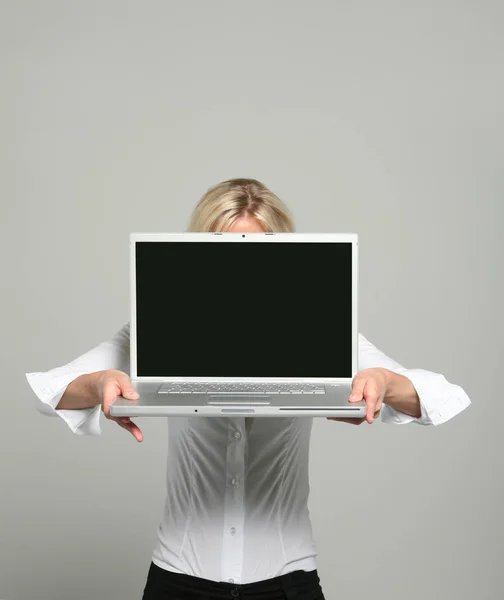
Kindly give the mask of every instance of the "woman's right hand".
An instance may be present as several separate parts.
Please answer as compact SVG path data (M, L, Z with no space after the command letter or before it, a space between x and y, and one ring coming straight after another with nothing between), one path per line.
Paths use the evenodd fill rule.
M132 434L139 443L143 440L143 435L138 426L131 421L130 417L113 417L110 413L110 406L117 396L122 396L128 400L134 400L138 399L139 395L133 387L129 376L121 370L105 370L94 373L94 383L96 392L104 414L107 419L112 420Z

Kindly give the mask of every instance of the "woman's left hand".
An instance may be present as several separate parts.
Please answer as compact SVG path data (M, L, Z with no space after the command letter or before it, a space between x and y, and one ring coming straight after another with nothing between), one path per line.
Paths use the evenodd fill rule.
M354 378L352 384L352 391L350 397L350 402L359 402L364 399L367 406L366 417L358 419L348 418L326 417L330 420L340 421L358 425L366 421L371 424L375 418L379 416L387 390L390 371L383 368L370 368L360 371Z

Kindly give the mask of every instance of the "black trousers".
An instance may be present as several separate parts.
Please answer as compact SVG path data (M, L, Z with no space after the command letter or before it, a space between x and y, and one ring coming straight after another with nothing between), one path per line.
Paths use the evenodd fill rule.
M244 584L234 584L226 582L217 582L184 574L174 573L161 568L151 562L142 600L234 600L238 599L255 600L324 600L324 596L321 588L317 570L307 572L300 570L263 581Z

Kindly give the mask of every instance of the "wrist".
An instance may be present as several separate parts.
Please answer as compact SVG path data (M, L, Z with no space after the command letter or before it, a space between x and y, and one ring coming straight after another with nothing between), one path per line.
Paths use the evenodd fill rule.
M90 406L94 406L98 405L102 403L102 376L105 371L96 371L98 372L93 372L86 375L86 385L87 391L86 395L89 399L90 403Z
M74 410L91 408L101 403L101 395L99 391L98 378L98 373L82 374L68 384L56 407L57 410L62 409Z
M385 390L383 399L383 403L387 403L387 400L390 396L394 378L395 374L394 372L388 369L384 368L379 368L384 378L384 386Z

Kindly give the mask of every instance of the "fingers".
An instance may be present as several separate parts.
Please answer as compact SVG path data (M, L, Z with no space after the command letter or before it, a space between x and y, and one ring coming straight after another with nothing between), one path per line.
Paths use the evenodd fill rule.
M353 418L333 417L327 417L328 420L338 421L346 423L355 425L359 425L363 423L367 419L363 418L359 418L357 419Z
M104 414L107 419L115 420L110 413L110 407L114 400L121 394L120 389L118 383L116 379L111 379L106 381L103 388L103 393L102 410Z
M338 421L355 425L359 425L366 421L367 421L367 416L362 418L331 417L327 417L328 420ZM374 419L375 419L380 415L381 409L379 409L375 411L374 415Z
M372 379L367 379L364 389L364 396L366 403L367 408L366 415L366 419L368 423L372 423L376 413L381 409L381 402L380 391L378 386L376 382Z
M134 401L138 399L139 395L133 387L129 378L125 373L120 375L105 382L103 390L103 396L102 409L107 419L111 419L110 410L110 406L118 396L121 396L128 400Z
M112 370L103 372L99 380L100 385L99 392L101 400L101 407L104 414L107 419L115 421L118 425L130 432L138 442L143 442L143 434L137 425L133 423L129 417L113 417L110 412L110 407L117 397L121 396L126 399L134 401L139 398L139 394L134 388L128 375L122 371Z
M365 373L359 373L354 378L352 385L352 391L349 400L352 402L359 402L364 399L367 407L365 420L371 424L374 418L375 412L378 406L380 394L378 387L372 378L368 378ZM358 421L358 419L352 419L349 421Z
M138 393L132 386L130 378L125 374L118 377L118 382L120 386L122 396L128 400L136 400L140 397ZM143 442L143 435L139 427L131 421L130 417L121 417L116 420L120 426L129 431L138 442Z
M133 436L138 442L143 442L143 435L141 431L138 426L131 421L129 417L122 417L117 419L113 418L111 419L114 420L118 423L118 425L130 432Z

